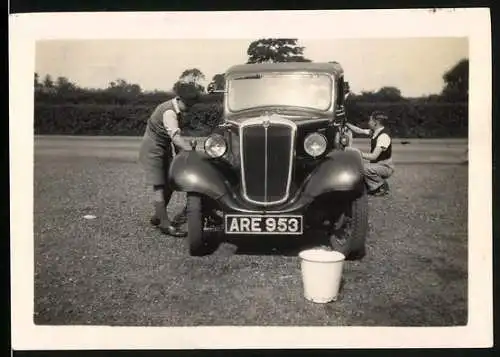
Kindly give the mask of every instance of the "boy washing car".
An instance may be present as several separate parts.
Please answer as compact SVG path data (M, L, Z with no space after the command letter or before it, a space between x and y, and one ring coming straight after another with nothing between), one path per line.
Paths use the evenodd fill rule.
M386 180L393 175L395 168L392 159L392 141L389 133L384 125L387 119L387 115L380 111L375 111L370 116L368 123L369 129L363 129L346 122L347 127L354 133L369 136L371 136L371 148L370 153L360 152L362 158L366 160L364 164L364 175L369 194L377 196L385 195L389 193L389 186Z
M173 193L166 180L173 154L177 154L180 150L191 150L191 146L180 134L179 121L181 114L194 104L198 98L198 93L188 84L182 84L177 89L177 96L158 105L153 112L148 120L145 132L140 149L139 160L145 171L147 184L152 186L155 213L150 221L153 225L158 226L163 233L177 237L185 236L186 232L181 231L168 219L167 208ZM185 207L175 220L179 222L185 219Z

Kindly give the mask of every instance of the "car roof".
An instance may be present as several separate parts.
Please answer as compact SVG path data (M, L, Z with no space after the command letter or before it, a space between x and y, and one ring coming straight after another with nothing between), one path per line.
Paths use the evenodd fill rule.
M250 74L262 72L295 72L299 71L314 72L324 72L333 74L337 76L343 76L343 67L338 63L301 62L283 62L281 63L266 63L244 64L233 65L226 71L226 75L241 74Z

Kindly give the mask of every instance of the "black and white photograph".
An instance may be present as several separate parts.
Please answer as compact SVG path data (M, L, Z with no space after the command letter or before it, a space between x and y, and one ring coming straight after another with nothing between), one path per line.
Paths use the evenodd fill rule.
M11 218L13 340L20 348L81 349L133 348L342 347L486 347L492 344L491 217L491 37L488 9L416 10L234 13L233 21L220 22L220 13L192 14L47 14L13 20L10 25L20 40L11 45Z

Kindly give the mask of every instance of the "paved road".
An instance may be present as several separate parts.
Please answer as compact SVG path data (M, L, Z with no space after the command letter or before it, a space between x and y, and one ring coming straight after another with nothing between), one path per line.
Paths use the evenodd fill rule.
M130 161L137 160L141 137L115 137L61 136L35 136L35 155L52 156L93 157L112 158ZM394 139L393 153L395 163L414 164L436 163L441 164L458 164L464 160L467 147L467 139ZM369 142L365 139L355 139L355 146L363 150L368 150ZM202 138L198 143L201 149Z

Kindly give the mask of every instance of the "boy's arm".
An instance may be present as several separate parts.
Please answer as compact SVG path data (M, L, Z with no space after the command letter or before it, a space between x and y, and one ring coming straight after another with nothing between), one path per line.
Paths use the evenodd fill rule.
M372 153L368 153L362 152L361 154L363 159L371 161L371 160L375 160L382 152L383 151L381 147L377 146Z
M390 137L386 134L382 134L377 140L377 144L373 152L371 153L362 153L362 155L363 159L370 160L374 160L378 158L380 154L388 148L391 142L391 141Z
M371 130L369 129L363 129L356 126L352 124L348 123L346 123L346 126L352 131L357 134L363 135L367 135L368 137L371 133Z
M171 111L172 110L167 110L163 115L163 124L172 140L173 144L178 147L184 150L191 150L191 146L189 144L180 134L180 130L175 112Z

